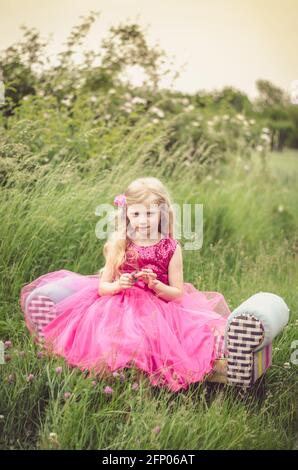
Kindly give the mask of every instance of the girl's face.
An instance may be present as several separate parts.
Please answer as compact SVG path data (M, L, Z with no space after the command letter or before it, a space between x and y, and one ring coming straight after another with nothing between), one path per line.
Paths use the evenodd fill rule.
M158 238L158 228L160 220L160 210L157 203L154 203L154 199L152 197L147 199L147 201L140 204L132 204L127 207L127 216L129 220L130 225L130 229L141 238L144 239L148 238L151 239Z

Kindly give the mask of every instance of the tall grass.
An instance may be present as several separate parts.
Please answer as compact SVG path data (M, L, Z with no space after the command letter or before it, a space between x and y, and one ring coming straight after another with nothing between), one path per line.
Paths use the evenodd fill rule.
M12 341L13 347L7 350L12 359L0 366L0 444L2 448L30 449L34 448L89 449L292 449L298 446L297 419L297 368L290 360L292 342L297 339L297 290L298 214L297 175L293 171L293 162L298 156L284 152L280 160L274 155L269 155L267 169L262 168L256 154L246 164L235 156L216 172L205 175L198 184L198 175L186 167L177 165L170 179L163 177L177 203L190 202L203 204L204 218L203 247L197 251L184 251L184 280L194 284L199 290L222 292L232 309L256 291L276 292L285 299L291 311L290 323L274 342L273 365L266 373L266 395L263 403L249 397L245 402L235 398L235 392L227 386L220 387L210 402L207 398L205 384L192 384L187 391L175 394L151 386L146 376L133 368L126 370L124 380L119 376L93 381L78 370L68 368L62 359L37 356L38 348L32 341L24 324L18 301L21 286L47 272L64 268L84 274L95 273L103 264L102 248L104 241L96 238L95 227L98 220L95 211L100 202L110 203L131 179L144 174L160 176L160 168L144 164L144 148L126 142L114 171L96 171L96 166L82 178L70 162L59 164L29 188L1 188L0 216L1 221L0 268L1 272L0 323L0 339ZM105 395L104 388L108 384L114 389L112 395ZM55 367L63 366L62 374L56 374ZM35 375L32 381L26 381L29 373ZM137 132L131 135L132 143L137 139ZM137 380L139 387L135 389L131 386ZM64 395L67 391L71 394L67 399Z

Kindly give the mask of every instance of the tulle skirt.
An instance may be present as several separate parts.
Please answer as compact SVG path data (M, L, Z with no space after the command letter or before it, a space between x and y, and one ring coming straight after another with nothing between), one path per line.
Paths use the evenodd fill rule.
M26 300L33 289L43 286L54 281L67 280L68 295L55 303L55 318L49 321L42 329L44 340L44 347L53 354L64 357L68 364L97 373L105 369L111 372L120 370L127 367L135 366L146 373L152 385L166 388L171 391L187 389L190 383L201 381L211 372L218 357L217 338L223 338L227 318L231 312L223 295L218 292L199 291L190 283L184 283L183 296L178 299L167 301L160 298L141 280L119 293L100 296L98 291L100 279L99 275L84 275L63 269L45 274L21 288L20 304L25 316L28 328L32 333L32 327L26 316Z

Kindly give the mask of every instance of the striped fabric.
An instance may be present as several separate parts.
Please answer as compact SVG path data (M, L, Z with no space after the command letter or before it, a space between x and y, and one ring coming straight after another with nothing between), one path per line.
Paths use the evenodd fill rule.
M235 317L230 323L227 338L228 359L227 370L228 383L231 384L243 387L247 387L251 386L253 379L253 351L262 341L264 337L264 329L261 321L249 314L242 314Z
M46 296L39 295L33 297L29 304L28 303L26 314L27 320L33 328L36 334L38 340L42 340L44 336L42 330L47 324L56 318L57 314L56 310L54 306L54 302Z
M254 364L253 369L253 382L255 382L272 364L272 343L270 343L261 350L253 354L253 360Z

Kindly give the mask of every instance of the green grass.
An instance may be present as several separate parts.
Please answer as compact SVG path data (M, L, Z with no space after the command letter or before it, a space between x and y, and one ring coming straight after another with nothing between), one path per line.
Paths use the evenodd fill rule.
M97 382L95 386L77 369L69 369L62 359L37 357L38 348L32 341L24 324L18 301L21 286L47 272L64 268L85 274L95 273L103 264L102 248L103 242L95 237L95 225L99 219L95 214L95 208L102 202L112 203L113 197L133 178L140 175L140 168L130 166L126 159L120 162L116 175L106 173L79 179L71 167L60 167L42 179L26 193L17 189L1 190L0 214L1 224L0 339L12 341L11 360L0 368L0 447L7 449L256 449L298 449L297 412L297 366L284 367L284 363L290 362L292 341L298 340L297 323L298 277L297 272L298 234L297 152L286 151L281 154L269 154L267 167L264 171L256 154L247 163L235 156L217 173L197 184L191 172L167 183L176 202L204 203L204 236L202 250L184 252L184 279L203 291L218 291L223 293L231 309L257 291L273 292L285 298L291 313L289 324L274 341L273 366L266 372L266 395L262 403L251 397L244 401L238 399L233 389L224 386L219 388L211 401L207 399L205 384L192 384L187 391L175 394L152 387L145 375L140 378L138 391L130 387L138 379L134 368L125 370L125 381L115 377ZM115 391L109 397L102 392L107 384ZM59 364L64 368L61 375L56 374L55 369ZM31 372L36 378L28 383L26 377ZM158 169L141 173L158 175ZM15 374L13 383L8 382L9 374ZM66 391L72 394L68 399L63 398ZM158 425L161 431L153 432Z

